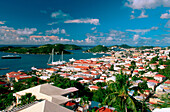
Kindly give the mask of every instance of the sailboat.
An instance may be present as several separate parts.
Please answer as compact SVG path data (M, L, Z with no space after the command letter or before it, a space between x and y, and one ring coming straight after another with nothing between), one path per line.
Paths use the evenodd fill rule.
M71 62L77 61L73 58L69 59L70 63Z
M47 65L52 66L61 65L66 63L66 61L63 61L63 50L62 52L62 56L61 54L62 58L62 61L58 60L60 61L54 61L54 49L52 49L52 54L51 54L49 59ZM50 64L50 62L51 58L52 60Z

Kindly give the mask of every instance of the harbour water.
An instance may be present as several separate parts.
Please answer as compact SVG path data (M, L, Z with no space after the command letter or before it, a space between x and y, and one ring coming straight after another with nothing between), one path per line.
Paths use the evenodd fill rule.
M9 72L14 71L23 70L27 71L31 70L32 65L33 66L39 68L47 68L50 66L47 66L48 58L49 60L50 55L46 55L24 54L18 54L23 58L19 59L0 59L0 68L10 68L8 69L0 70L0 75L4 75ZM82 46L83 50L68 50L74 54L66 54L63 56L65 61L69 62L69 59L73 58L77 60L80 59L84 59L93 58L102 57L104 55L108 55L106 54L98 54L94 55L91 53L82 53L82 51L83 51L90 48L91 47L83 47ZM0 57L6 55L15 55L17 54L9 53L0 52ZM61 55L55 55L54 58L55 61L59 61L57 60L61 59Z

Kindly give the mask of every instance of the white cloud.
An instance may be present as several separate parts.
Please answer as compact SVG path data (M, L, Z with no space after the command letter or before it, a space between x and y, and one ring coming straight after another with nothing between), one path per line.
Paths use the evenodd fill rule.
M69 14L64 13L64 12L60 10L56 12L53 12L51 15L52 18L61 18L59 19L63 18L67 18L65 19L71 18Z
M61 32L61 34L66 34L66 33L65 29L62 29Z
M69 34L67 34L65 29L62 29L58 28L56 29L48 30L44 31L46 32L46 35L57 34L59 35L60 33L60 35L63 34L66 36L69 36Z
M142 39L147 40L152 38L143 37L139 37Z
M107 37L106 41L107 40L108 41L112 41L114 39L111 37Z
M94 45L95 41L93 40L89 37L88 36L85 40L85 42L89 44L89 43L93 43Z
M135 19L135 16L134 15L130 15L130 19Z
M166 28L170 28L170 21L169 19L165 26Z
M0 21L0 24L5 24L6 21Z
M170 0L127 0L127 2L125 2L125 6L135 9L152 9L160 6L169 7L170 7Z
M131 30L133 29L127 29L126 31L132 32L145 34L146 32L150 32L152 30L157 30L159 28L157 27L152 27L149 29L137 29Z
M24 35L28 35L32 34L36 31L38 30L35 28L26 28L24 29L20 29L16 30L17 34Z
M86 18L88 19L79 19L67 20L63 22L66 23L87 23L97 25L101 24L99 23L99 19L92 19Z
M145 15L145 11L143 9L140 15L141 16L136 17L139 18L147 18L148 16L149 15Z
M131 30L133 29L127 29L126 31L138 33L145 33L150 31L150 29L137 29Z
M145 10L142 10L141 14L137 17L133 16L135 15L130 15L130 19L141 18L147 18L148 16L149 15L145 15Z
M134 41L138 40L140 36L138 35L134 35L133 38Z
M48 25L52 25L60 23L58 22L52 22L50 23L46 24Z
M93 27L92 29L91 27L91 30L95 30L96 28L97 27Z
M59 34L60 33L60 29L58 27L57 29L47 30L46 33L55 34Z
M151 27L151 30L157 30L159 28L157 27Z
M69 42L71 40L62 38L61 37L60 41Z
M170 17L170 10L168 10L168 13L166 13L162 14L160 18L165 19L169 19Z

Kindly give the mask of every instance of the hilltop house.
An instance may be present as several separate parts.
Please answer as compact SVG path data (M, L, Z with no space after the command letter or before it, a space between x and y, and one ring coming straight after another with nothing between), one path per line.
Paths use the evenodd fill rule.
M62 105L69 101L70 101L72 100L68 98L74 94L74 95L78 95L77 94L78 89L74 87L73 88L63 89L53 86L50 84L43 84L41 85L40 85L24 90L17 92L13 94L16 98L16 103L18 104L20 103L19 98L20 100L21 96L26 94L27 93L33 93L31 94L36 96L36 99L41 100L47 100L55 104Z
M25 76L27 76L27 74L20 72L8 72L10 73L6 73L7 79L8 81L12 81L15 80L16 77Z
M167 78L163 75L159 74L158 74L154 76L154 79L160 82L161 82Z

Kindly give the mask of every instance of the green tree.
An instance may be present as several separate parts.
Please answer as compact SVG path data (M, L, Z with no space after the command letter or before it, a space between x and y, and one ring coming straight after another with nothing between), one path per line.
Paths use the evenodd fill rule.
M95 84L99 87L103 87L106 86L106 83L104 82L98 82Z
M85 108L88 104L89 106L89 98L85 96L83 96L82 98L81 96L80 104L83 108L83 112L84 112L84 108L85 110L84 106Z
M147 85L147 81L142 81L144 82L139 83L137 87L133 87L129 89L132 90L130 89L135 90L135 93L139 92L140 94L144 94L145 90L150 90ZM141 111L144 112L147 110L148 110L148 108L145 103L146 101L147 100L143 98L142 102L142 106Z
M107 94L105 89L99 88L98 90L94 91L93 90L93 95L92 100L95 101L102 103L104 100L106 96L106 94Z
M32 97L32 93L26 93L25 95L21 96L20 102L21 100L21 105L24 105L32 102L36 100L36 97L33 95Z
M4 85L0 85L0 94L3 94L8 92L9 90L9 88L7 87L2 86Z
M109 70L112 71L114 71L114 65L112 64Z
M9 95L5 94L0 95L0 110L2 110L11 105L12 105L12 103L16 101L16 99L13 95L12 93L7 94Z
M131 97L129 96L128 91L128 90L130 86L130 84L128 80L128 76L127 75L119 74L121 75L117 75L116 78L116 82L114 83L110 83L108 86L108 87L110 91L110 92L106 97L103 103L104 104L106 105L115 107L118 111L124 112L128 112L126 111L130 110L134 112L138 112L137 111L135 103Z
M160 102L157 104L153 104L153 106L157 108L157 107L162 108L169 108L170 106L170 100L168 96L170 95L170 93L163 95L159 98L162 102Z
M159 65L163 65L163 63L164 63L162 59L159 59Z
M152 65L152 63L156 63L157 60L158 62L158 56L156 56L152 58L150 62Z

